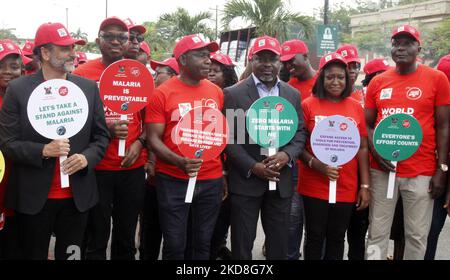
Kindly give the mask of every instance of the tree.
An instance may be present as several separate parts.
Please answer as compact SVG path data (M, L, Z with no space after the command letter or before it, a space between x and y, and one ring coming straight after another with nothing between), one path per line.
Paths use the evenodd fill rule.
M450 53L450 17L447 17L438 27L430 31L426 30L422 30L422 53L425 59L433 61L429 64L434 67L438 62L441 57Z
M7 28L9 29L0 29L0 39L6 39L17 40L17 38L12 31L12 30L16 30L12 28Z
M193 16L190 16L187 10L183 8L177 8L176 12L163 14L159 19L157 25L158 27L163 29L168 39L175 41L175 40L187 35L194 34L201 34L210 39L215 41L215 32L204 23L205 20L211 20L212 15L208 12L201 12Z
M306 40L312 37L314 21L313 18L288 11L282 0L231 0L225 4L224 11L224 16L222 20L224 28L228 29L230 24L234 19L239 18L245 20L255 27L257 36L267 35L269 36L276 37L281 41L285 41L288 37L290 26L295 25L300 26L304 31Z
M151 49L152 55L152 59L160 61L167 58L171 56L173 48L175 45L175 40L170 38L166 33L168 30L162 27L161 24L158 27L158 23L152 22L146 22L143 24L147 29L145 36L145 40L149 45Z

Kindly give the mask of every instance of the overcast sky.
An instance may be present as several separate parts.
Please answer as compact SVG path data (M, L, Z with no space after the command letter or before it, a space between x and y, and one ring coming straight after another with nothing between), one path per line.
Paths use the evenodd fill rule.
M93 40L96 37L99 25L106 15L106 0L22 0L18 1L2 1L1 7L0 28L15 28L14 33L18 38L34 38L37 27L41 24L47 22L60 22L66 25L66 7L68 10L68 19L69 31L74 32L79 28L89 36L89 40ZM169 13L175 11L177 7L181 7L185 8L192 14L208 10L215 14L214 10L217 4L220 11L228 0L108 0L108 16L118 16L122 18L126 18L130 17L134 22L141 23L145 21L156 21L159 16L165 13ZM324 1L318 0L291 0L286 2L291 11L298 12L305 15L313 15L314 9L322 5ZM340 2L353 3L350 0L336 1L330 0L331 5L335 2ZM215 21L211 21L211 27L215 27Z

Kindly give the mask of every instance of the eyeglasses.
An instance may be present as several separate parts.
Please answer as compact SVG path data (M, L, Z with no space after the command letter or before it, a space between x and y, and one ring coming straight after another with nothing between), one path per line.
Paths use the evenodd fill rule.
M142 43L144 40L145 39L143 35L139 35L131 34L129 36L129 41L132 42L135 40L136 40L140 43Z
M116 40L117 41L121 44L125 44L129 39L129 38L128 34L124 33L118 34L106 33L102 33L98 36L107 42L110 43Z

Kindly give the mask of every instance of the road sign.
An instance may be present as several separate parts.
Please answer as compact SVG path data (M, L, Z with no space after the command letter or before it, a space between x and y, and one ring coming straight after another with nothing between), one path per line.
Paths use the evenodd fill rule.
M338 32L338 26L336 25L318 25L317 30L316 36L317 44L317 56L320 57L328 53L336 51L337 48L339 43Z

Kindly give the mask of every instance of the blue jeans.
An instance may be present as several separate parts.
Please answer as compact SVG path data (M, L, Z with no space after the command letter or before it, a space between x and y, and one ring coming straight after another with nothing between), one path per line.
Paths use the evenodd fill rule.
M293 168L293 176L294 194L292 197L289 226L288 256L287 255L288 260L297 260L301 257L300 249L303 233L304 214L303 199L300 194L296 191L297 187L298 175L298 170L296 164Z
M447 210L443 207L445 204L446 195L445 194L438 198L434 201L433 216L430 230L427 241L427 247L424 260L434 260L436 252L439 236L445 223L447 215Z
M165 260L184 260L186 255L195 260L209 260L211 239L221 204L223 193L223 178L211 180L197 181L195 189L192 204L184 203L187 190L188 181L179 179L163 174L157 174L156 178L157 182L156 186L158 202L160 223L164 241L162 258ZM187 235L191 238L190 243L190 252L186 252L187 242ZM191 225L188 227L189 217ZM188 234L188 228L192 231Z

